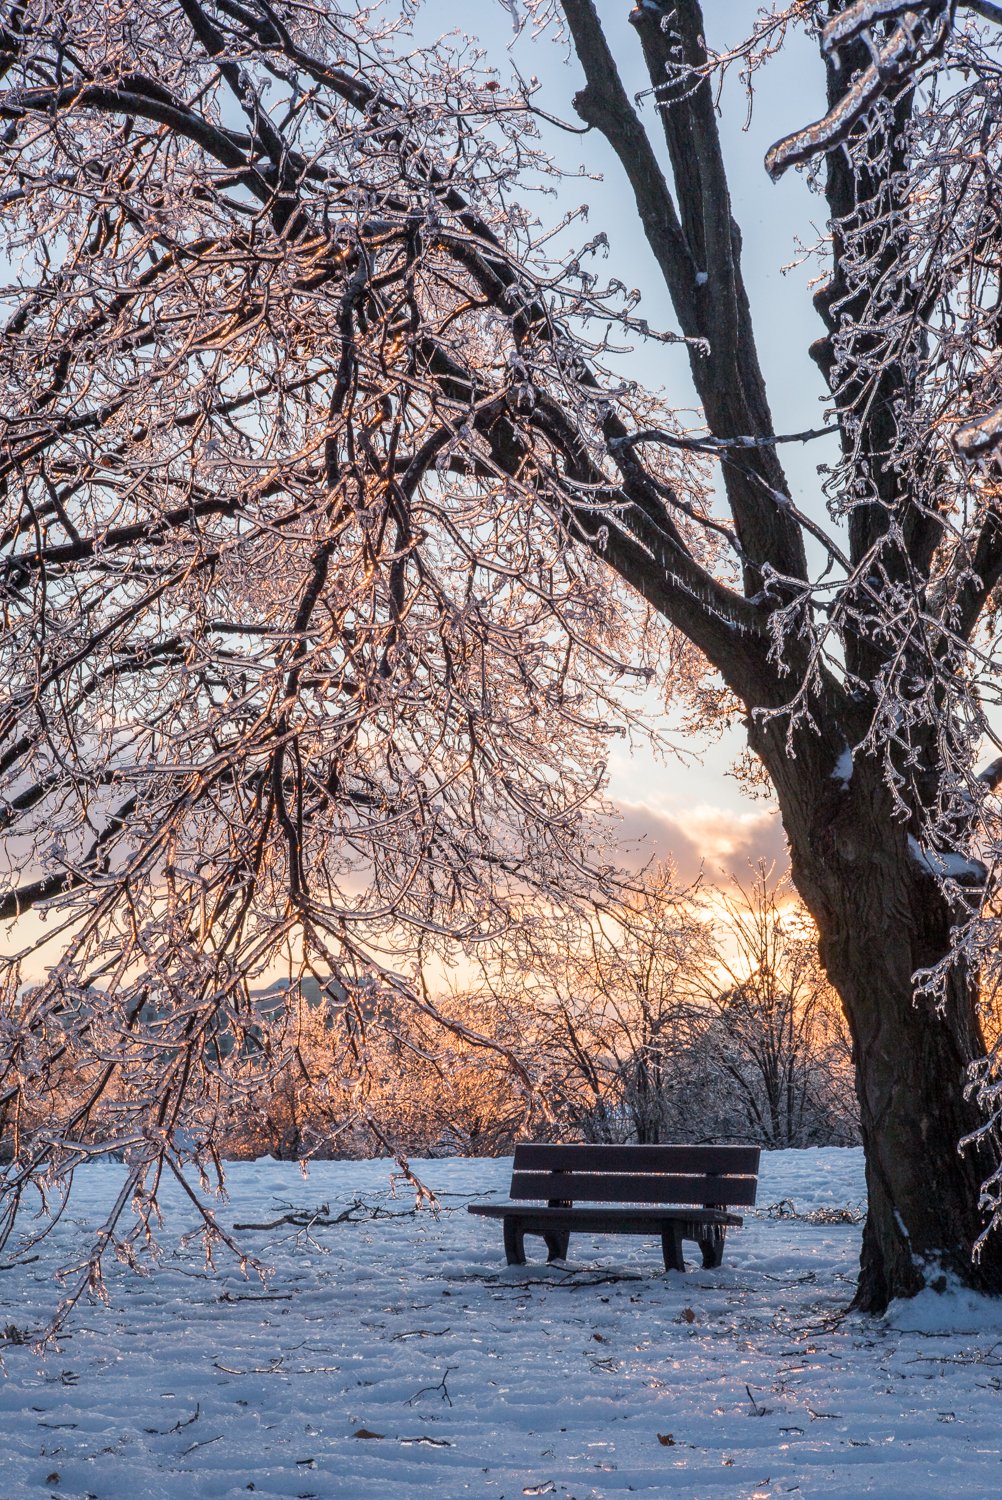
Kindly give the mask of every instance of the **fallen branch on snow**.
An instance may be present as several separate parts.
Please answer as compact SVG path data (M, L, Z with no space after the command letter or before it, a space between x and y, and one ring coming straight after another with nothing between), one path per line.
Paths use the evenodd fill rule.
M294 1210L268 1222L246 1222L233 1224L233 1230L271 1230L287 1224L297 1228L306 1229L338 1226L343 1223L360 1223L379 1219L412 1218L417 1214L417 1209L392 1210L384 1209L378 1205L368 1205L361 1199L357 1199L340 1213L332 1217L326 1217L329 1213L329 1206L325 1203L315 1210Z

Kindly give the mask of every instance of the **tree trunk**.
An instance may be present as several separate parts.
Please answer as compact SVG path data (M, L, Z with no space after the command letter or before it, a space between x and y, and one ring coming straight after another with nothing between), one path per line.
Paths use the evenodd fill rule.
M818 924L821 959L841 999L851 1033L868 1194L859 1283L853 1306L872 1312L882 1312L892 1298L912 1296L926 1284L943 1290L950 1274L974 1289L1002 1294L1002 1236L992 1235L975 1261L973 1249L986 1223L979 1208L980 1186L994 1166L983 1149L959 1149L959 1142L984 1122L978 1105L964 1095L969 1063L985 1051L976 1005L976 985L969 974L955 966L942 1012L915 991L914 973L942 961L950 951L951 911L940 887L910 852L906 827L892 816L891 800L879 768L871 761L858 762L848 786L816 776L818 739L811 754L789 758L775 770L795 883Z
M975 1008L974 977L955 971L942 1017L915 995L914 975L950 953L951 911L941 889L910 852L908 829L885 784L882 764L861 757L849 777L837 772L848 749L868 741L882 694L930 688L948 717L953 694L943 684L967 668L940 654L936 629L917 614L904 648L898 618L903 598L925 611L934 556L941 577L949 554L939 471L924 471L932 456L908 434L925 409L915 380L929 354L923 300L948 295L909 255L915 177L910 123L917 94L897 87L887 113L859 119L849 140L827 154L827 189L833 252L832 281L814 299L829 333L812 351L829 385L841 432L848 549L847 577L828 625L841 640L845 673L824 665L833 641L812 622L810 572L789 484L772 443L747 443L747 435L775 433L757 354L717 121L717 102L699 0L637 6L630 16L639 38L671 167L670 184L617 70L593 0L560 0L587 85L574 99L579 117L604 135L620 161L684 334L706 341L707 353L690 343L690 369L710 433L731 446L721 471L743 569L744 606L796 608L765 649L757 617L742 617L714 580L676 585L674 553L657 537L651 550L670 583L661 594L633 559L605 558L708 657L749 713L749 738L775 786L791 850L794 880L818 924L823 961L840 994L853 1039L870 1196L857 1306L875 1310L951 1270L968 1285L1002 1293L1002 1236L993 1236L976 1264L971 1254L981 1232L980 1185L993 1169L983 1150L958 1154L958 1142L983 1123L977 1106L965 1097L967 1066L984 1051ZM940 735L951 727L936 713L898 740L877 720L877 741L894 757L915 833L951 775ZM961 610L950 604L942 639L972 630L1002 572L1002 550L995 522L962 534L954 544L955 575L976 578ZM872 34L838 47L827 59L828 104L833 120L871 60ZM624 481L636 537L658 507L641 489L643 464L633 461ZM621 434L610 429L610 451L622 453ZM714 601L694 617L694 595ZM819 14L842 10L833 0Z

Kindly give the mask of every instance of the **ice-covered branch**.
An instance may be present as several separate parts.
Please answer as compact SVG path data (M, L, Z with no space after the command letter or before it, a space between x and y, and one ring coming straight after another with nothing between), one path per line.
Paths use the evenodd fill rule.
M900 22L884 42L871 41L872 63L857 75L824 117L775 143L768 152L765 161L767 172L775 181L788 169L845 143L859 122L893 86L910 77L943 42L950 22L946 7L939 4L926 9L870 1L856 5L830 23L824 33L827 50L835 50L885 15L900 16Z

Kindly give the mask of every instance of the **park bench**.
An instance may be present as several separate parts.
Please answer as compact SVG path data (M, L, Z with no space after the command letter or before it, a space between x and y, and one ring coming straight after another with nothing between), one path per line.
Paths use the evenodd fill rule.
M509 1264L525 1264L524 1237L527 1233L543 1236L550 1261L566 1258L570 1233L660 1235L666 1270L686 1270L681 1243L686 1239L698 1243L704 1268L720 1266L727 1228L741 1226L742 1218L729 1211L729 1206L750 1206L755 1202L760 1151L758 1147L665 1145L559 1145L519 1143L515 1150L509 1202L469 1204L469 1213L503 1220L504 1249Z

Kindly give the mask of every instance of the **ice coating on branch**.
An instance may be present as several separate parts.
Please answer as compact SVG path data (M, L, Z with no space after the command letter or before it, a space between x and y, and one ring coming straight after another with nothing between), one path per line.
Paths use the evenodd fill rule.
M878 48L871 42L872 65L859 74L836 105L824 118L777 142L767 153L765 163L769 175L776 181L790 166L805 162L821 152L829 151L846 140L858 120L870 109L892 84L905 77L928 55L928 49L942 38L944 24L942 20L923 48L926 16L909 9L883 46Z
M911 12L910 20L916 24L919 19L918 9L914 4L914 0L858 0L837 15L822 29L821 48L828 53L852 40L862 32L882 20ZM926 7L930 11L937 12L943 9L942 5Z
M1002 442L1002 405L984 416L966 424L957 430L954 441L958 452L964 457L975 459L993 452Z

